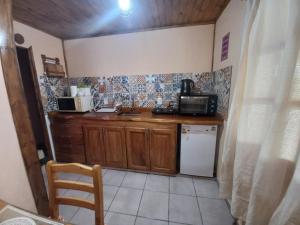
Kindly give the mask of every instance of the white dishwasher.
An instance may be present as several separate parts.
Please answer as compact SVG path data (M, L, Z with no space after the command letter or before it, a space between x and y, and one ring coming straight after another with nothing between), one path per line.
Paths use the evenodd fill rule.
M180 173L190 175L210 177L213 177L215 156L216 141L217 131L217 125L210 126L204 125L187 125L183 124L181 130L181 140L180 163Z

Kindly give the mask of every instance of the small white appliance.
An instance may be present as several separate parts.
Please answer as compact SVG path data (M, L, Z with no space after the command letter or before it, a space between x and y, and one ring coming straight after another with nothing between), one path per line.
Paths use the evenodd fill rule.
M45 117L47 129L47 131L49 138L50 144L52 155L54 160L56 160L55 150L52 136L51 129L50 121L48 116L46 113Z
M91 111L93 108L93 100L92 96L77 96L75 97L58 97L57 99L58 107L58 111L65 112L84 112Z
M71 97L72 96L73 97L77 96L78 90L77 86L70 86Z
M180 173L190 175L210 177L213 177L214 169L215 153L216 143L217 129L217 125L210 126L204 125L187 125L183 124L181 130L181 141L180 164Z

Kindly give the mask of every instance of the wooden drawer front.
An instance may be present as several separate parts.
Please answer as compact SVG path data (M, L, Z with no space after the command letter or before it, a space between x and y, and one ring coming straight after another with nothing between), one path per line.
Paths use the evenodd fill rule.
M130 122L132 121L128 122L125 125L126 128L140 128L157 129L171 129L169 130L175 129L176 131L177 127L177 124L165 124L157 123L141 122Z
M76 124L66 123L62 124L53 124L51 125L51 129L53 140L55 147L55 152L57 160L57 161L64 162L71 162L86 163L85 155L84 142L82 128Z
M56 147L55 145L56 152L66 153L71 154L82 154L83 156L85 155L84 146L84 145L65 144L56 144Z
M151 170L154 171L159 172L168 173L172 174L176 172L176 135L177 133L175 129L152 129L150 132L150 150L151 166Z
M83 156L85 155L84 146L84 142L83 135L73 135L73 136L66 134L58 135L57 133L53 133L53 139L55 146L56 153L57 152L62 152L71 154L75 153L76 154L82 154Z
M80 154L73 154L58 152L56 152L56 160L59 162L73 162L82 163L86 163L84 155Z
M54 138L56 143L58 144L65 145L82 145L84 144L84 140L82 135L80 136L61 136L63 135L58 136L57 134L54 134L53 137Z
M83 134L82 127L77 125L78 124L54 124L52 125L51 126L51 130L53 134L69 136L77 135L81 135Z
M127 154L128 168L132 169L145 170L149 170L150 168L150 162L149 141L149 130L145 128L137 128L134 127L130 128L126 128L126 138Z

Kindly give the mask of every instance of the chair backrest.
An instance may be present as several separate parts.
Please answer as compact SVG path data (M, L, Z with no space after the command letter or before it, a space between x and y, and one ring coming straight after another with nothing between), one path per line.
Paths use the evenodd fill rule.
M101 166L99 165L95 165L92 167L87 166L77 163L68 163L64 164L60 163L56 163L53 161L49 161L46 168L48 177L49 201L50 216L53 218L58 219L59 215L59 204L76 206L85 208L90 209L95 211L95 225L104 225L103 193ZM58 189L69 189L82 191L92 193L94 194L94 202L78 198L72 197L58 196ZM93 184L76 181L64 180L58 179L57 173L71 173L83 175L88 176L93 178Z

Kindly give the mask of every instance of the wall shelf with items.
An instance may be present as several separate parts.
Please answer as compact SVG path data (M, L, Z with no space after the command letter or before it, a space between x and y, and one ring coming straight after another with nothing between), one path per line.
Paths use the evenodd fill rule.
M55 77L65 77L65 72L63 67L64 66L60 64L60 62L59 58L52 58L48 57L45 55L41 55L42 60L44 68L44 71L45 75Z

